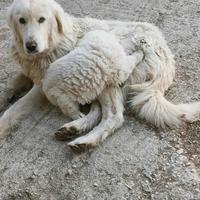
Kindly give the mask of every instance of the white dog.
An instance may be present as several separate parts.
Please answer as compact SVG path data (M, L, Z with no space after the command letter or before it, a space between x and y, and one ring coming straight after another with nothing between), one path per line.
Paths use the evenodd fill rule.
M53 104L58 105L65 114L69 114L72 118L76 120L64 125L56 134L57 139L69 139L85 131L92 130L84 136L80 137L69 143L72 148L82 149L89 146L94 146L105 139L108 135L121 125L123 121L123 93L125 98L130 93L134 94L129 100L133 109L139 116L156 125L165 128L166 126L177 127L186 121L192 122L199 119L200 111L200 103L173 105L164 98L164 93L172 83L175 73L173 56L167 45L165 40L159 30L151 24L135 22L105 21L88 18L75 18L65 13L61 7L53 0L14 0L8 15L8 23L13 33L12 54L22 67L22 71L24 75L34 82L35 85L28 94L23 97L6 111L0 120L0 136L6 135L8 129L32 111L33 102L36 103L36 99L42 98L44 93ZM89 114L83 116L77 108L78 103L91 102L96 99L92 104ZM21 87L21 85L14 84L13 88ZM139 50L138 47L138 41L142 41ZM101 120L98 126L91 130L99 121ZM120 83L124 83L122 87L118 87ZM81 118L77 119L81 114Z

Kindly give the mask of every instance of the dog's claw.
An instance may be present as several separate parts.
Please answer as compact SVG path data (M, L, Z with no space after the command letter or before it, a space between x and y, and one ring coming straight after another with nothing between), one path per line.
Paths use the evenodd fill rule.
M80 146L74 145L69 145L69 146L73 152L77 153L81 153L81 151L79 147Z
M70 147L73 152L77 153L81 153L86 151L94 147L95 146L89 143L84 143L76 144L72 142L67 144L69 145L68 146Z
M77 145L72 145L68 144L68 145L71 149L73 152L77 153L81 153L86 151L87 150L86 145L81 144Z
M74 127L67 127L69 128L65 127L61 127L55 134L55 138L60 141L67 141L71 140L77 136L78 130Z

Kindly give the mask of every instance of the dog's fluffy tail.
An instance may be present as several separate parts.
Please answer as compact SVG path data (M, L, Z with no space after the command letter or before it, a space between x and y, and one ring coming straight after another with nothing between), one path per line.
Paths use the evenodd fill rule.
M182 123L187 122L191 122L196 121L200 119L200 102L188 104L183 104L177 105L173 104L167 100L164 96L165 91L168 89L172 82L175 74L175 62L172 53L168 47L166 42L163 37L154 39L144 36L141 44L145 56L143 61L138 65L132 75L132 82L127 85L129 89L128 90L133 92L133 95L129 97L131 107L138 113L140 117L154 124L159 127L165 128L166 126L173 127L179 127ZM158 32L157 37L162 34ZM160 43L158 45L157 42L159 39ZM154 29L156 27L151 27Z
M139 115L139 116L159 127L165 128L166 126L173 127L178 127L185 122L191 122L196 121L200 119L200 102L189 104L183 104L177 105L173 104L167 100L159 90L145 90L132 98L130 102L132 107Z

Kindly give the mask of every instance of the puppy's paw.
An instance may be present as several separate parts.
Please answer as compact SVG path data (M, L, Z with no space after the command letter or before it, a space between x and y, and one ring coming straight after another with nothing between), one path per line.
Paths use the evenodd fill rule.
M97 143L93 141L87 140L87 136L83 136L83 137L78 138L75 140L69 143L68 144L68 145L72 150L73 151L76 153L80 153L85 152L85 151L95 147L97 144Z
M55 138L60 141L68 141L73 139L78 135L79 131L76 127L72 126L67 127L66 125L65 127L61 127L55 134Z

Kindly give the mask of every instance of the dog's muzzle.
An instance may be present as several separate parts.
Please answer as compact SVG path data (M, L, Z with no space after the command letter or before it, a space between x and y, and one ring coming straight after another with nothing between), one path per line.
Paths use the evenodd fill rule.
M26 43L26 47L28 51L28 53L32 53L30 54L37 53L38 52L37 47L37 43L34 41L30 41Z

